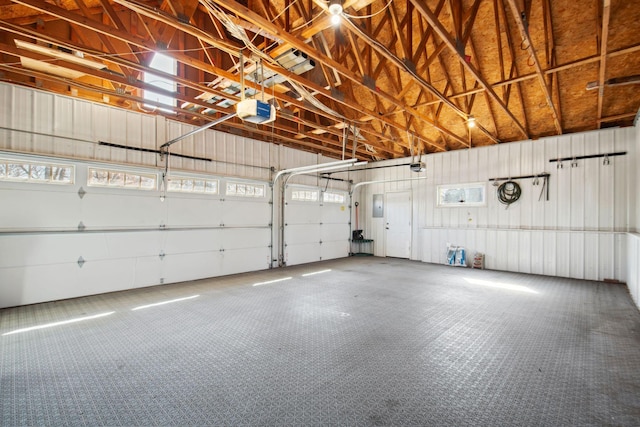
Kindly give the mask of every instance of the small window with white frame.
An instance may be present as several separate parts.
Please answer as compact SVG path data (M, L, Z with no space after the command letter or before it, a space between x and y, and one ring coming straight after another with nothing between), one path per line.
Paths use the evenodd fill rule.
M90 167L88 173L88 186L132 189L145 190L155 190L157 187L157 174L147 174L134 172L97 168Z
M0 180L7 181L37 183L62 184L74 184L75 170L74 166L30 161L0 159Z
M318 190L311 189L307 188L294 188L291 192L291 201L312 202L317 202L319 198L318 194Z
M242 182L228 181L226 184L226 189L225 194L228 196L240 197L253 198L260 198L265 197L265 192L266 188L264 184L248 183Z
M486 187L485 183L467 183L463 184L443 185L437 186L437 207L443 207L470 206L482 206L486 205Z
M173 192L182 192L208 194L219 194L219 181L214 179L194 178L188 177L172 176L167 179L167 190Z
M341 192L329 191L325 191L324 190L322 199L324 203L329 203L342 204L344 203L346 198L345 193Z

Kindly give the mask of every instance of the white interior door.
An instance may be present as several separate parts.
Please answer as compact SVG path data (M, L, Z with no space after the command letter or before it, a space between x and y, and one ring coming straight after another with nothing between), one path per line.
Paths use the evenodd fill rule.
M411 195L410 191L386 193L385 243L385 255L391 257L406 258L410 258L411 248L411 231L412 227L411 220Z

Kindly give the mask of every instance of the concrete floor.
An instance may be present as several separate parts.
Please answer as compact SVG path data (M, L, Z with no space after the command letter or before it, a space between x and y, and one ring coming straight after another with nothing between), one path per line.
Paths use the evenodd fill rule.
M0 310L0 425L425 425L480 426L640 425L640 315L624 286L568 279L457 268L395 259L353 258L22 307Z

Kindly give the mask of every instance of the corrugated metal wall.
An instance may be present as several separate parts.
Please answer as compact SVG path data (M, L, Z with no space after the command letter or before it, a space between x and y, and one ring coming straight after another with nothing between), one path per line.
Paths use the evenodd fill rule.
M599 280L624 278L625 234L629 225L630 202L633 191L627 179L635 163L632 155L610 157L610 165L603 165L603 158L578 160L576 168L566 161L560 169L550 159L629 150L635 138L635 128L624 128L592 132L428 155L423 158L426 164L426 180L367 186L360 196L364 208L365 234L376 240L375 253L384 255L383 219L371 217L371 199L373 194L380 194L412 187L414 196L414 243L412 258L435 263L444 263L447 243L466 247L470 256L476 251L484 253L486 267L492 269ZM436 190L438 185L487 182L487 205L480 207L436 207ZM521 199L507 209L497 199L495 188L489 184L488 179L549 173L549 201L545 201L542 185L534 186L531 179L519 181L523 191ZM368 171L366 180L388 180L418 176L406 166ZM405 163L407 159L390 163Z
M626 236L625 248L626 254L625 258L626 262L626 275L625 279L630 292L637 306L640 308L640 197L637 190L640 189L640 172L638 165L640 152L639 148L640 142L640 128L636 119L635 140L630 149L631 159L630 178L629 182L630 194L629 200L631 208L630 211L630 229Z

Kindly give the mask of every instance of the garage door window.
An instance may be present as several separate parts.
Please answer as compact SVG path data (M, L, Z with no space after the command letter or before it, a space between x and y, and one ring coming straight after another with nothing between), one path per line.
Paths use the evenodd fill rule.
M0 180L5 181L11 181L37 183L70 184L74 183L75 168L70 165L59 165L46 163L34 162L17 161L5 159L0 159Z

